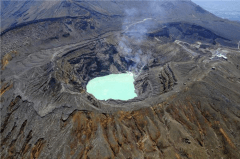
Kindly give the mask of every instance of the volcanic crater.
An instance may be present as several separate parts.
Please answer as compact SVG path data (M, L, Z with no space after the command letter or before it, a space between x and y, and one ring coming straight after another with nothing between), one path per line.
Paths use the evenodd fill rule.
M4 7L2 16L1 45L1 106L1 149L0 154L1 158L146 158L240 158L240 68L240 55L238 47L240 34L239 30L240 26L238 22L225 20L215 16L190 1L172 1L150 2L119 1L113 2L103 1L89 2L88 1L34 1L24 2L0 1ZM134 86L138 96L130 100L98 100L86 91L86 86L91 79L111 74L124 73L128 71L134 74Z

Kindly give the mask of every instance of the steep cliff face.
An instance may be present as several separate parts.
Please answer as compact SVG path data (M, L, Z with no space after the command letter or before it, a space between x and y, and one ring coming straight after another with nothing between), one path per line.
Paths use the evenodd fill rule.
M45 1L13 2L1 2L4 8L1 13L3 28L1 35L1 135L1 158L178 158L240 158L240 54L236 44L240 39L239 24L218 18L189 1L139 2L89 2L67 1ZM135 87L138 97L127 101L114 100L100 101L86 91L86 85L92 78L129 71L135 74Z

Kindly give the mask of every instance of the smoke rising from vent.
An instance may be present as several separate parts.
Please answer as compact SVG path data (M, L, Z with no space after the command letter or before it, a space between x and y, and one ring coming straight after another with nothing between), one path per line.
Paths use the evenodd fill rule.
M125 57L126 62L132 63L130 67L129 66L129 71L134 73L136 75L140 74L143 67L147 65L149 61L152 57L152 53L150 50L146 51L141 48L142 43L147 40L146 36L148 32L156 23L154 19L151 15L147 15L150 17L146 17L146 16L143 11L139 11L135 8L125 9L125 18L123 22L122 28L123 34L120 38L119 36L120 41L118 46L118 50L123 57Z

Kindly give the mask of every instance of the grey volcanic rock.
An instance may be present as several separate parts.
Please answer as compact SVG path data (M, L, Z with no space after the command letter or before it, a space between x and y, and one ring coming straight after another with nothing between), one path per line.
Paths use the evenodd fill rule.
M240 53L236 45L240 39L239 23L223 20L204 10L190 1L133 2L125 1L106 2L72 1L2 1L1 20L1 47L1 141L1 158L240 158L240 66ZM138 97L127 101L115 100L100 101L86 91L87 82L93 78L120 72L133 71L135 80L134 84Z

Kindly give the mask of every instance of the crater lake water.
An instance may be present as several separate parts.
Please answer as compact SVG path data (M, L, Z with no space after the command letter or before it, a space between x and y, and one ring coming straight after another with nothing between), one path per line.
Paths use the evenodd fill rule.
M138 96L136 95L133 81L134 83L134 78L132 73L123 73L121 74L112 74L105 76L95 78L89 81L87 85L87 92L95 96L95 98L99 99L100 100L106 100L110 99L119 100L128 100Z

